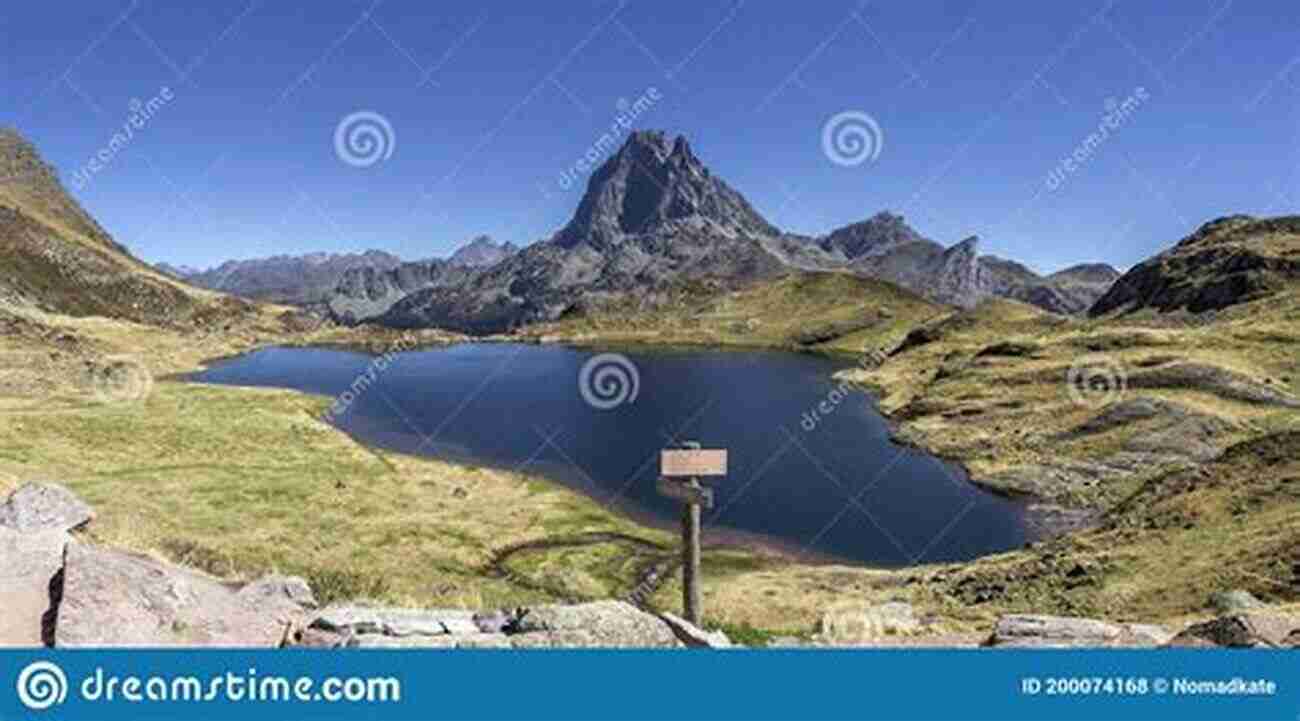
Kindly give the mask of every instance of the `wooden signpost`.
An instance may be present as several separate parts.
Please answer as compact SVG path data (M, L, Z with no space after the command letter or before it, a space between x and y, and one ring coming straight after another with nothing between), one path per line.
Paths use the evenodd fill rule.
M727 472L727 451L719 449L702 449L698 442L687 442L678 449L667 449L661 452L661 474L656 486L662 495L681 501L684 505L682 521L683 545L683 597L684 615L690 623L699 624L701 619L700 596L698 584L701 559L701 509L713 507L714 498L712 489L704 487L699 480L702 476L725 476Z

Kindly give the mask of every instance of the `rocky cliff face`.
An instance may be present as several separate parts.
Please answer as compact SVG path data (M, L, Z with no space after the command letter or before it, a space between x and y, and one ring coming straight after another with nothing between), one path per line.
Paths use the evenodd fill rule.
M584 245L602 253L628 242L639 243L646 250L654 252L654 239L667 231L697 229L727 237L780 235L779 231L754 210L746 199L713 174L694 154L683 136L670 141L663 132L644 131L634 133L620 150L594 174L573 218L550 242L567 250Z
M326 302L330 314L337 320L346 324L352 324L387 313L396 303L419 290L441 287L453 287L471 278L476 269L472 266L455 264L444 260L405 262L391 268L362 266L344 272Z
M1230 216L1208 223L1170 249L1136 266L1122 277L1090 310L1090 315L1099 316L1117 312L1129 313L1145 309L1167 312L1179 310L1195 313L1218 310L1272 295L1300 277L1300 217L1285 217L1261 220L1247 216Z
M662 133L640 132L632 135L622 149L594 174L572 220L550 240L534 244L492 266L470 272L457 281L431 285L400 298L374 320L395 327L437 326L469 332L495 332L525 323L555 319L562 314L608 297L634 297L651 303L670 284L707 277L734 286L784 273L789 266L766 248L778 232L737 193L705 168L682 137L670 142Z

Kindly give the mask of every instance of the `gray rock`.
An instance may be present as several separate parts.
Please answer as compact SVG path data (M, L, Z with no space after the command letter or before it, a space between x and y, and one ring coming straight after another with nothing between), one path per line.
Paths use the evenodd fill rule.
M1160 627L1144 625L1119 625L1092 619L1030 615L1012 615L999 618L992 636L985 642L985 646L1016 648L1120 647L1155 647L1166 641L1170 635Z
M601 601L571 606L544 606L533 609L520 623L519 634L511 637L512 645L518 648L560 648L575 647L598 648L674 648L683 646L667 623L623 601Z
M314 609L318 607L313 591L304 579L294 576L270 575L249 584L239 591L241 596L256 603L264 603L288 602L302 609Z
M6 527L0 527L0 647L37 647L45 645L52 625L57 586L55 578L63 566L64 548L69 539L65 532L57 529L30 533L21 533Z
M1228 615L1259 610L1265 608L1265 604L1248 592L1241 590L1214 593L1210 598L1210 606L1222 615Z
M727 636L722 631L707 632L684 619L671 613L663 613L659 616L670 628L680 642L691 648L705 648L720 649L733 648L733 644Z
M95 515L92 509L68 489L56 484L28 483L14 491L0 508L0 527L6 527L21 532L35 532L47 530L70 531L84 526L94 519Z
M252 603L215 579L147 558L93 547L74 541L66 545L62 598L54 638L58 647L274 647L284 643L289 628L272 614L264 613Z
M1300 648L1300 616L1268 612L1257 612L1226 616L1191 626L1180 633L1169 642L1169 646L1182 647L1276 648Z
M391 637L430 636L480 633L472 612L464 610L417 610L344 605L329 607L319 612L309 624L311 628L339 633L382 635Z

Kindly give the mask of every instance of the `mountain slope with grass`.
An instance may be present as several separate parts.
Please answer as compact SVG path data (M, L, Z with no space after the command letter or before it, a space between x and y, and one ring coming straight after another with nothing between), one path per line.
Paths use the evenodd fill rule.
M213 293L196 289L136 259L92 218L63 187L55 170L43 161L34 147L14 131L0 130L0 299L13 306L78 317L102 316L161 326L188 327L207 324L220 317L254 312L251 307Z
M1193 314L1219 310L1286 291L1300 281L1300 216L1263 219L1240 215L1222 218L1208 223L1167 251L1136 266L1116 282L1110 291L1095 304L1090 312L1095 316L1117 313L1132 313L1147 309L1163 312L1182 310Z

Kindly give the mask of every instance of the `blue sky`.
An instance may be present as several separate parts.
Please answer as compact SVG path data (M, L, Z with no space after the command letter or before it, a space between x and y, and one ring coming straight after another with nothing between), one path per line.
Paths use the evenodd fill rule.
M170 94L75 194L117 238L144 259L201 265L268 254L382 248L410 258L442 255L479 232L523 244L547 237L568 219L582 192L556 179L582 157L627 106L654 89L658 95L635 124L687 135L699 156L783 229L815 235L886 209L902 212L922 233L947 244L978 233L985 252L1016 258L1047 272L1077 261L1138 262L1214 217L1236 211L1262 215L1300 212L1300 3L1276 1L1014 3L968 0L891 2L587 1L553 3L257 0L9 3L0 12L0 124L18 127L68 181L130 121L132 103ZM341 161L333 138L342 118L359 111L378 113L392 127L391 155L363 168ZM829 119L844 111L865 114L879 127L878 156L848 167L830 161L821 141ZM1087 141L1115 107L1127 108L1101 143ZM1062 172L1062 161L1078 150L1084 159Z

